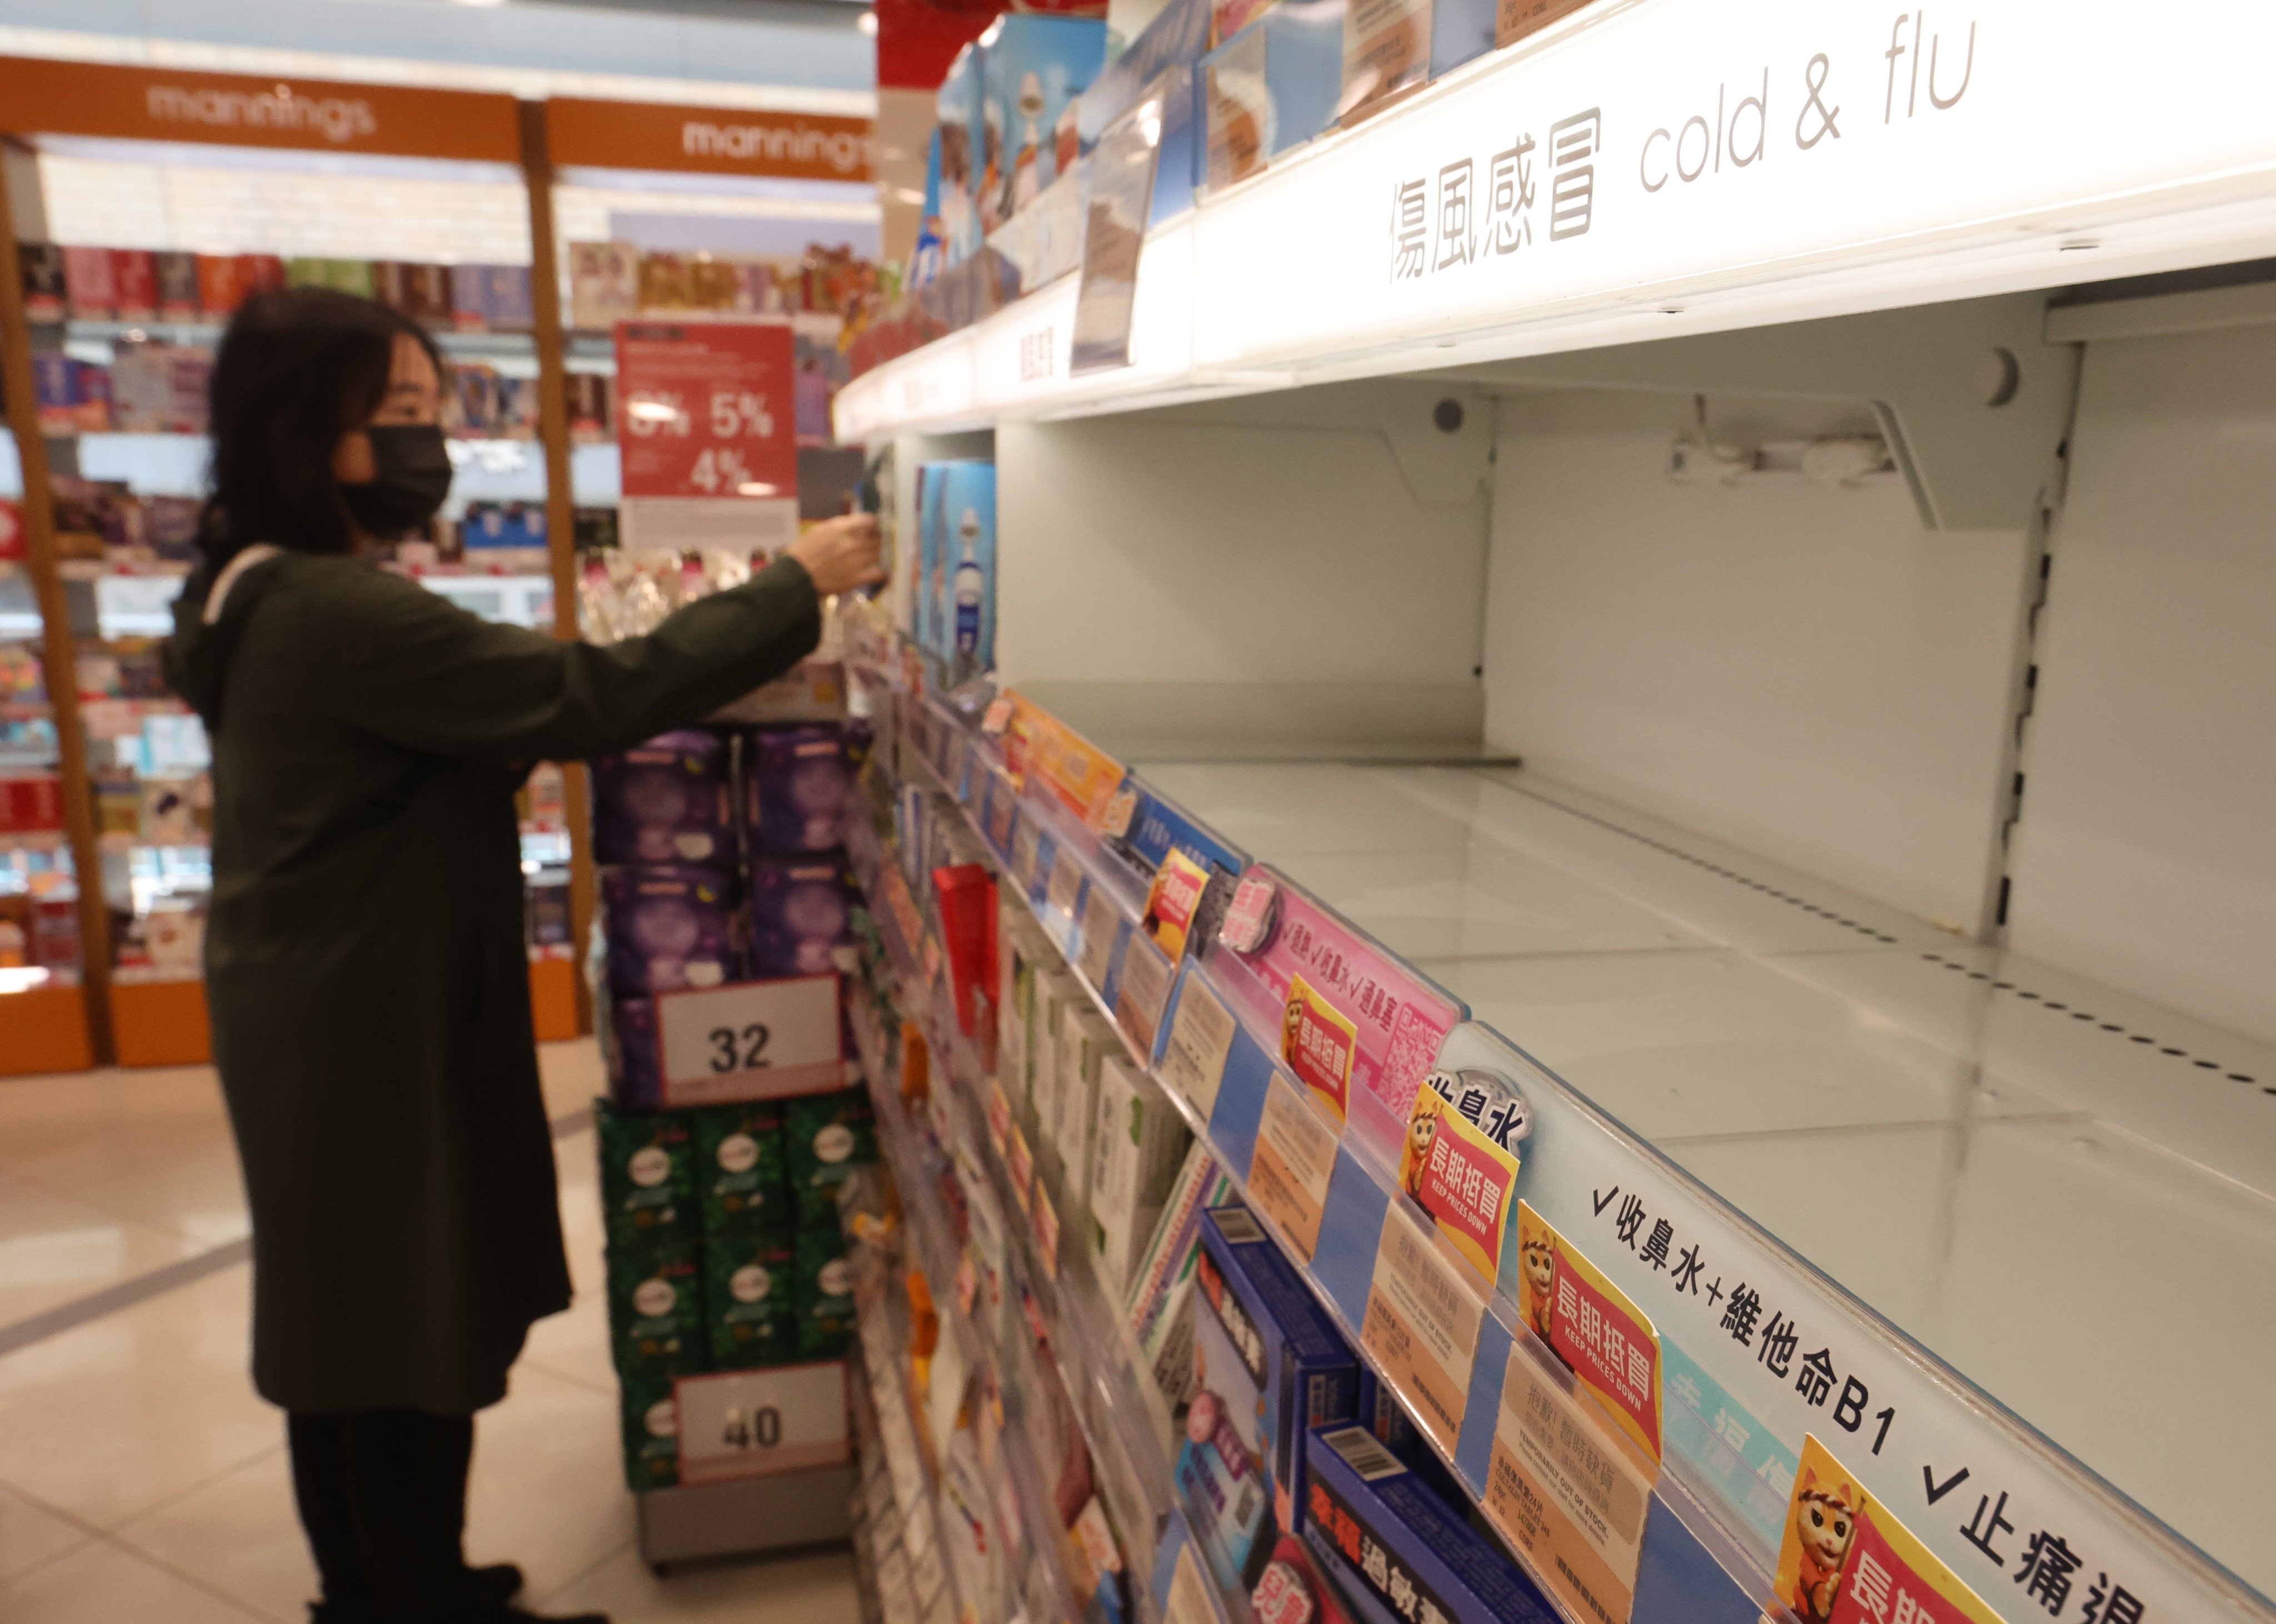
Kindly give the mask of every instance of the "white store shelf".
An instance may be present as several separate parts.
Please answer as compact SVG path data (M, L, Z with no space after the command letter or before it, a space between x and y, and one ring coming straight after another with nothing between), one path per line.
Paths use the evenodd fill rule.
M2052 1439L2264 1592L2276 1591L2276 1562L2260 1533L2256 1483L2276 1446L2276 1421L2235 1398L2255 1390L2276 1332L2276 1302L2257 1286L2276 1270L2276 1050L2012 953L1979 946L1660 821L1512 770L1214 764L1142 767L1140 773L1409 957L1491 1025ZM2180 1377L2167 1317L2124 1307L2141 1293L2189 1309L2188 1377Z
M2056 0L2010 0L1972 15L1900 13L1772 0L1734 11L1712 0L1600 0L1559 26L1477 61L1358 128L1317 140L1152 233L1141 261L1129 369L1071 378L1072 278L854 382L838 398L840 439L1102 411L1348 377L1400 373L2252 259L2276 252L2276 173L2252 65L2276 49L2276 12L2262 6L2189 7L2147 30L2091 20ZM1500 252L1493 163L1530 136L1535 199L1523 246ZM1597 143L1552 162L1551 125L1591 115ZM1397 199L1421 186L1420 242L1400 243ZM2123 104L2128 139L2108 140L2112 96Z

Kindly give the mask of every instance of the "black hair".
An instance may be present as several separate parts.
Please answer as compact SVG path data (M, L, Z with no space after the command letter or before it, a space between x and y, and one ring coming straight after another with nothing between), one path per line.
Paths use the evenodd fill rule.
M246 300L224 331L212 373L209 399L212 491L201 517L199 544L209 568L218 568L245 545L264 542L292 550L340 554L353 550L354 534L331 467L340 435L368 421L387 394L397 334L410 334L425 348L441 379L448 376L433 338L409 316L376 301L322 286L260 292Z

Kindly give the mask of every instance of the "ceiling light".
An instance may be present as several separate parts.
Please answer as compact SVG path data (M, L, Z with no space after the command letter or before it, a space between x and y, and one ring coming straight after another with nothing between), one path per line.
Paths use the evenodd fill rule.
M856 27L863 34L874 37L877 34L879 27L877 18L874 11L863 11L856 19Z

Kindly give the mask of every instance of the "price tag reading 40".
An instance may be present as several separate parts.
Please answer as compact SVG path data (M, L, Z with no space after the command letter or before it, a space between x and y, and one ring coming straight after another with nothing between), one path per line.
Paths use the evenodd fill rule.
M669 1109L824 1091L844 1086L845 1077L839 1010L840 983L835 973L660 994L656 1000L662 1102Z
M675 1384L679 1411L681 1481L689 1484L717 1483L839 1465L850 1458L844 1363L832 1361L794 1367L726 1372L681 1378Z
M790 327L779 323L727 322L681 323L619 323L615 330L622 491L626 497L787 498L797 495L793 338Z

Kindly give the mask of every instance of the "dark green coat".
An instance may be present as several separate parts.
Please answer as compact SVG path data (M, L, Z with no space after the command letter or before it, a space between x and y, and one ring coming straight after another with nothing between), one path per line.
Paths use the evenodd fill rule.
M247 568L208 626L201 601L180 603L166 654L170 680L206 721L214 745L214 889L205 952L215 1052L239 1150L254 1230L254 1384L274 1403L304 1414L402 1407L456 1415L497 1402L531 1323L570 1302L550 1137L534 1051L514 793L533 762L604 754L683 725L785 671L816 645L820 612L809 577L793 560L680 611L650 636L602 649L485 622L412 582L353 558L286 553Z

